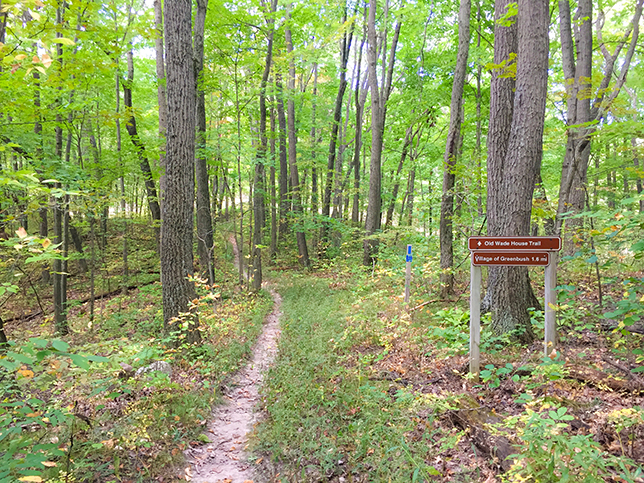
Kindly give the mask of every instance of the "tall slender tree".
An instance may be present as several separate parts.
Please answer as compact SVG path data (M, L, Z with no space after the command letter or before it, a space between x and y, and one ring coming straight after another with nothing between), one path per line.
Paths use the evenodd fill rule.
M454 276L452 271L453 263L453 228L455 173L461 135L463 91L467 72L467 64L469 51L471 0L461 0L459 9L458 26L459 37L457 58L452 87L450 109L450 121L443 163L443 184L441 205L440 236L441 294L445 299L453 293Z
M197 8L195 16L194 39L195 76L197 96L196 122L197 126L197 155L195 161L196 183L196 212L198 252L202 274L210 284L214 283L213 246L213 230L210 200L209 178L206 151L207 130L204 80L203 76L205 23L208 4L208 0L197 0Z
M394 62L401 26L400 21L396 23L388 63L386 59L387 48L386 41L386 31L387 15L385 15L385 31L381 37L383 42L382 49L383 55L382 64L383 76L381 89L378 85L377 67L378 59L378 36L376 30L376 22L377 0L370 0L367 31L368 49L367 55L368 63L368 74L371 96L371 130L372 136L371 143L369 189L367 213L365 224L366 237L363 242L363 264L369 266L374 263L378 244L373 236L381 227L381 216L382 206L381 187L382 183L381 164L387 101L391 93ZM386 2L384 10L388 13L389 6Z

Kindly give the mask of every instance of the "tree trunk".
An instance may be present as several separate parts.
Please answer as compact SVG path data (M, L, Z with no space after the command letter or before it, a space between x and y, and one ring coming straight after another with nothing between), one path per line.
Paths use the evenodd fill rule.
M164 193L165 171L165 145L167 126L168 109L167 104L166 84L164 58L163 12L161 0L154 0L154 6L155 28L156 32L155 41L155 58L157 82L157 98L158 106L159 126L158 133L161 144L159 148L159 166L161 170L160 183L160 191ZM162 198L158 201L162 204Z
M165 4L168 114L168 122L166 156L166 188L163 206L163 222L161 230L161 277L163 297L164 328L168 331L178 315L190 311L189 303L196 297L194 283L189 279L193 274L193 258L192 245L194 198L195 119L196 95L192 51L191 0L175 0ZM201 341L196 314L188 315L188 326L186 337L187 343L197 343Z
M320 236L320 241L324 246L328 241L328 233L329 225L327 220L330 216L331 212L331 199L334 174L334 170L336 177L336 184L339 183L336 162L338 137L342 119L342 113L344 94L347 87L346 71L350 52L355 22L352 26L348 33L345 29L343 36L340 51L341 60L340 65L340 81L334 107L334 112L330 135L327 165L322 210L322 214L325 219L322 224ZM344 9L343 24L347 22L347 5L345 1Z
M290 177L292 189L293 211L298 215L303 212L300 199L300 190L298 168L296 159L297 153L296 145L297 141L295 126L295 108L293 98L295 87L295 64L293 56L293 46L290 28L289 29L290 17L290 4L287 7L287 21L285 31L285 38L287 50L289 57L289 88L290 94L287 105L288 111L288 138L289 142L288 149L289 164L291 176ZM305 267L310 267L310 262L304 229L300 227L295 230L300 264Z
M252 272L253 276L252 287L253 291L257 292L261 289L262 279L262 262L261 247L263 240L263 221L265 202L265 166L268 148L267 125L266 91L272 63L272 58L274 27L273 15L277 6L277 0L272 0L270 12L266 12L267 18L268 42L263 75L261 80L259 101L260 113L260 139L256 156L254 186L253 195L255 220L253 237L252 258Z
M132 86L134 75L133 55L130 49L127 54L128 73L126 82L122 82L124 94L123 97L126 110L126 129L135 148L139 161L145 184L149 209L155 228L155 233L158 241L159 233L158 223L161 221L161 214L156 187L149 161L146 154L145 147L139 137L133 109L132 96Z
M458 52L452 87L450 111L450 122L444 158L444 165L440 228L440 242L441 294L442 298L447 298L453 294L454 275L452 271L453 263L453 231L454 199L455 169L458 156L459 140L462 120L461 115L461 109L465 79L467 72L467 64L469 49L471 0L461 0L459 12L458 30L459 34L459 43Z
M381 228L381 210L382 206L381 189L382 178L381 171L381 161L386 111L386 103L390 94L396 48L401 26L399 21L396 26L392 42L388 64L384 61L386 54L386 45L383 45L383 55L382 70L384 74L382 90L378 88L377 67L378 58L377 51L377 35L375 26L376 20L377 0L370 0L367 26L368 52L368 72L371 95L371 126L372 134L370 164L370 174L368 204L365 225L366 236L363 242L363 264L370 267L375 261L378 243L372 236Z
M277 253L277 233L278 229L277 208L277 201L275 185L276 183L276 170L275 166L276 154L276 138L275 140L276 129L275 110L271 107L270 116L270 127L271 131L270 142L271 161L270 166L270 186L271 224L269 256L269 260L274 260Z
M556 234L560 234L563 223L563 214L572 211L576 213L583 211L585 204L585 190L592 135L597 126L620 92L625 83L638 40L640 20L644 4L644 0L637 1L632 21L622 38L616 42L612 54L603 41L602 30L604 23L604 12L600 10L596 34L600 50L604 57L603 77L596 91L595 99L591 102L593 94L590 81L592 74L592 23L593 17L591 0L580 0L575 18L571 19L569 0L559 0L562 57L567 89L567 116L568 132L567 147L563 163L556 223ZM568 221L565 250L569 254L575 251L571 238L572 232L582 226L580 218L573 218ZM630 43L627 52L619 64L621 68L618 75L614 70L622 49L630 37ZM617 79L613 88L609 89L610 82L615 76ZM577 54L577 63L574 59L574 50ZM574 24L574 43L572 32Z
M367 36L366 32L367 22L363 22L363 33L360 47L358 50L358 59L356 64L355 99L355 107L356 119L353 161L354 173L352 215L352 224L357 225L360 220L360 186L361 180L360 167L360 157L362 149L362 130L364 107L369 90L365 87L361 92L361 69L363 50ZM366 18L367 12L366 7L364 13Z
M494 139L493 151L488 150L488 234L495 236L525 236L529 235L532 200L536 176L540 169L547 88L548 56L548 25L549 13L547 0L519 0L517 28L497 26L495 41L495 65L507 58L518 36L516 80L515 93L511 91L511 83L500 83L499 72L494 72L491 96L490 139ZM498 267L493 279L490 275L488 292L491 298L492 318L492 328L497 333L513 332L518 339L527 342L533 341L534 337L527 308L534 307L534 296L530 288L527 267ZM507 0L497 0L495 14L497 19L506 12ZM511 124L495 117L507 114L508 109L512 109ZM489 193L495 193L492 204Z
M69 329L66 312L63 276L64 266L62 257L58 257L53 263L54 273L53 289L54 295L54 319L56 332L62 335L69 333ZM64 252L64 209L62 205L62 201L60 197L54 197L54 206L53 210L54 214L54 241ZM62 126L62 116L58 113L56 116L55 139L55 155L58 160L63 161L62 156L63 134ZM57 44L56 48L57 56L57 66L62 72L63 60L63 49L62 44ZM63 25L64 5L57 7L56 16L56 25ZM62 189L62 183L55 183L56 188ZM58 38L62 37L62 33L57 31L56 36ZM62 101L58 98L58 102Z
M279 197L280 201L279 226L279 238L283 239L288 229L288 214L290 210L290 206L288 192L288 163L286 141L287 132L282 83L281 82L281 75L278 71L275 76L277 95L277 107L279 134L279 165L280 169L279 176Z
M208 0L197 0L197 9L195 17L194 40L195 76L197 96L196 122L197 126L197 155L195 161L196 183L197 192L196 199L196 214L198 250L202 274L207 279L209 284L214 284L213 248L214 244L213 236L212 215L210 209L210 197L209 180L206 151L206 123L205 92L203 88L204 36Z
M317 146L316 121L317 99L318 94L317 90L318 84L318 66L317 62L314 62L313 67L313 73L314 81L312 107L311 136L312 147L311 156L312 169L311 172L311 212L315 218L319 214L318 199L318 187L317 162Z
M395 205L400 187L400 176L405 161L407 157L408 151L413 137L412 130L413 126L409 126L406 132L406 135L403 144L401 156L397 169L392 193L392 197L389 204L386 217L385 228L390 228L393 224L393 217Z

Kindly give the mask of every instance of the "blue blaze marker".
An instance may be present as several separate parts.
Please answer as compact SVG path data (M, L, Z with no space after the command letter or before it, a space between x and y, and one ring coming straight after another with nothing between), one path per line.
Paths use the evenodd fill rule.
M412 262L412 245L407 245L407 249L406 262Z

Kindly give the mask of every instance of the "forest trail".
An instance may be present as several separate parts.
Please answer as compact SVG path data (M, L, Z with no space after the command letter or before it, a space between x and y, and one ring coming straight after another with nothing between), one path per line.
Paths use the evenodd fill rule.
M272 363L277 353L277 345L280 333L279 323L281 314L280 310L282 299L278 293L269 288L274 302L273 310L266 318L263 330L253 348L251 360L230 379L224 392L222 404L214 408L207 432L210 442L204 446L188 449L184 452L191 466L185 470L189 481L203 483L246 483L254 481L254 468L248 461L248 456L245 450L248 443L248 436L262 415L254 410L260 398L259 389L262 384L264 375ZM232 238L235 257L235 266L239 264L237 248Z

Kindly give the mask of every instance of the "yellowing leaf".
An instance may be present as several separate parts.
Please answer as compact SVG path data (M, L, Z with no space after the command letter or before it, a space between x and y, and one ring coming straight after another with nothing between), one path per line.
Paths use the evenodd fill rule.
M51 57L47 54L43 54L42 59L42 64L46 67L44 68L48 68L51 66L52 62L52 61Z
M19 478L19 481L26 482L30 482L39 483L43 481L41 477L39 476L27 476Z
M22 239L26 237L28 235L24 227L20 227L16 232L17 235Z
M30 10L30 13L33 18L37 21L40 21L41 17L40 14L34 11Z
M49 461L46 461L42 462L42 464L47 467L55 467L58 465L54 462Z
M36 55L34 55L32 59L32 63L35 64L40 62L40 60L38 56Z
M67 38L61 37L62 38L57 38L51 41L54 43L59 43L64 45L68 45L72 46L76 44L75 43L73 40Z
M26 369L22 369L17 371L22 377L30 379L34 377L34 372L30 370Z
M44 3L39 0L35 0L35 2L34 2L36 6L43 7L45 6Z
M42 67L41 66L37 66L34 68L43 74L46 74L46 70Z
M24 54L19 54L15 56L15 60L20 61L26 58L26 55Z
M50 239L48 238L46 238L46 239L42 241L42 245L44 249L48 248L52 243Z

